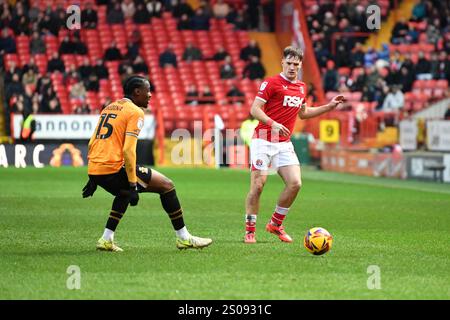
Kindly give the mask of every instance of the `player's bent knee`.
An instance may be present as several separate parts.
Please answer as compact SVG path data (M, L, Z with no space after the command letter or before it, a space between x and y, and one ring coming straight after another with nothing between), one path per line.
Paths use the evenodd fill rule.
M254 184L252 189L251 192L255 194L260 195L263 191L265 183L263 182L258 182Z
M175 189L175 185L174 185L173 181L167 178L168 179L165 179L162 185L163 193L170 191L174 189Z
M302 182L300 181L296 181L292 182L288 185L289 189L290 189L294 192L299 192L302 186Z

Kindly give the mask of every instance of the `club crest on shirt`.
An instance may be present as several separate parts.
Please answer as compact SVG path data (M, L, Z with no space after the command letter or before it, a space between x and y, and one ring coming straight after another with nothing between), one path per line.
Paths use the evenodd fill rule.
M265 89L268 84L268 83L269 82L265 81L260 85L260 89L258 90L263 91Z
M255 162L255 166L257 167L261 167L263 165L263 161L261 159L257 159Z
M286 90L288 89L288 86L286 85L282 85L283 89Z
M304 95L305 94L304 89L304 88L302 85L300 88L301 95L302 93Z
M139 118L137 124L138 129L140 130L142 129L144 124L144 120L143 118Z

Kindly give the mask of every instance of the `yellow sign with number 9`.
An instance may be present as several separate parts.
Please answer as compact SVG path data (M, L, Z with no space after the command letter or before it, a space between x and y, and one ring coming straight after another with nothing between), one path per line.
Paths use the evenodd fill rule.
M339 129L339 121L337 120L321 120L320 123L320 139L322 142L329 143L335 143L339 142L339 136L340 138Z

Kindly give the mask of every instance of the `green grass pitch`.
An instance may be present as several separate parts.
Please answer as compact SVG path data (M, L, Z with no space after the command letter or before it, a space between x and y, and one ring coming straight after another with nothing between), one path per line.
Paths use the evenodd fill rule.
M295 240L290 244L283 243L263 229L271 214L282 185L280 177L270 176L262 197L257 227L257 245L246 245L242 242L244 229L244 202L249 182L249 173L244 171L201 169L159 169L174 181L184 210L185 221L191 234L213 238L213 245L203 250L178 251L170 222L155 194L141 194L139 206L129 208L117 230L115 239L125 251L119 254L95 251L95 243L102 233L113 198L99 187L93 198L81 199L81 191L86 179L86 168L63 168L26 169L0 168L0 299L338 299L450 299L450 185L363 177L304 169L303 174L303 187L285 222L286 229ZM324 227L335 237L332 251L322 256L312 256L303 247L303 237L307 229L316 226ZM66 271L71 264L79 267L81 289L69 290L66 283L71 275ZM369 289L375 276L372 265L379 268L380 287Z

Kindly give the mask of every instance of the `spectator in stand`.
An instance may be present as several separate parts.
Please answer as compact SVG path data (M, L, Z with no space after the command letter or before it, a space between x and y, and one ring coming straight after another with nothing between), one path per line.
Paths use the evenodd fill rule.
M41 112L40 107L39 94L36 92L35 92L32 97L31 107L34 114L40 113Z
M393 29L391 39L391 43L396 44L400 44L405 42L405 38L409 30L409 27L406 21L402 16L397 23L395 25Z
M267 24L269 29L267 30L270 32L275 32L275 23L276 19L275 15L276 11L275 4L275 0L266 0L262 5L265 18L266 19L264 19Z
M404 106L404 95L402 91L400 90L399 86L395 85L390 88L389 92L385 98L381 110L385 112L397 112L403 108Z
M177 67L177 59L176 55L173 50L173 46L170 44L169 44L165 51L160 54L159 59L159 64L161 68L163 68L169 66Z
M222 0L218 0L213 6L212 11L213 9L213 14L216 19L225 19L228 14L230 10L230 8L228 4Z
M352 62L351 60L351 56L349 55L347 50L344 44L341 43L337 48L337 50L335 56L336 65L338 68L343 67L350 66Z
M385 43L382 44L382 49L377 52L377 59L379 59L383 60L389 63L390 57L389 45Z
M115 41L113 40L111 43L110 47L105 51L104 55L104 59L105 61L109 61L122 60L123 58L123 57L120 51L117 47L117 45Z
M113 2L112 6L108 6L106 20L108 24L123 24L125 20L124 14L122 10L121 9L121 5L117 2Z
M52 19L56 25L56 27L58 31L62 29L64 30L66 28L67 18L66 12L66 8L60 3L61 4L57 4L57 6L56 10L52 12L53 17L52 18ZM81 29L81 25L79 24L74 27L80 27Z
M426 5L424 0L420 0L413 8L412 12L413 20L414 21L422 21L426 14L427 14Z
M237 86L235 84L231 84L229 91L226 94L226 95L229 99L228 98L228 103L232 104L236 104L240 105L244 103L245 101L245 96L243 92L239 90Z
M39 29L44 35L51 34L58 37L58 33L60 28L57 21L50 16L50 14L43 14L42 19L40 19L38 25Z
M75 52L75 43L72 41L70 39L68 35L66 35L60 45L58 51L59 55L70 54L74 54Z
M24 93L25 91L24 87L22 83L18 74L14 73L11 80L7 85L5 88L5 98L9 105L11 98L15 95L20 95Z
M57 97L56 96L49 100L46 113L50 113L57 114L63 113L62 112L61 106Z
M183 60L188 62L193 61L198 61L202 60L203 56L201 50L198 48L194 46L192 42L189 42L186 47L183 54L182 58Z
M192 27L191 22L189 17L185 12L178 21L177 26L177 30L192 30Z
M392 72L397 73L399 72L403 62L402 61L399 51L395 51L390 58L390 63L389 67Z
M408 52L404 54L404 58L402 63L402 67L405 67L415 76L414 70L415 72L415 66L411 58L411 54Z
M420 51L418 55L418 60L416 66L415 64L415 69L416 79L421 80L428 80L432 79L431 69L431 65L430 62L425 56L423 51Z
M41 97L41 101L40 110L44 113L48 113L49 111L49 104L52 99L56 98L56 94L52 87L53 86L47 86L45 91L42 92Z
M38 31L34 31L32 34L32 37L30 41L30 52L32 55L39 54L45 54L46 52L46 47L45 43L41 37L40 36ZM0 46L1 48L1 44Z
M73 54L84 55L86 55L88 52L86 44L82 42L79 35L75 35L74 38L73 44L74 48L74 50Z
M25 88L30 87L31 87L33 91L35 90L37 83L39 75L35 73L33 69L31 68L23 75L22 80L22 82Z
M12 19L9 26L14 32L15 36L22 35L29 35L30 30L28 17L25 15L22 3L19 1L16 5L15 9L15 13L13 13Z
M2 36L0 39L0 58L3 58L4 54L7 54L16 53L16 44L14 39L9 33L9 29L5 26L2 30Z
M418 43L419 32L418 32L413 24L409 24L408 27L409 28L407 33L405 37L405 43L410 44L414 44Z
M97 26L98 20L97 11L93 9L93 5L90 1L86 3L85 9L83 9L81 13L81 17L82 27L86 29L95 29Z
M108 79L109 75L109 72L104 63L102 59L97 59L97 62L95 66L94 67L94 73L97 75L98 79Z
M249 28L248 20L246 20L246 18L245 13L243 9L239 9L237 12L236 17L232 23L234 26L234 30L240 31L244 30L248 30Z
M415 77L413 73L407 68L404 66L402 66L400 70L400 75L399 80L400 78L399 84L401 85L403 92L407 92L411 91L413 83L415 79Z
M260 80L264 78L266 73L264 66L262 65L257 56L251 56L251 60L250 61L245 67L243 71L243 78L248 78L252 80Z
M215 54L210 58L207 60L221 61L225 60L226 57L230 55L229 54L226 50L223 45L219 45L219 46Z
M52 73L56 71L58 71L62 73L65 71L65 66L63 61L61 60L59 55L58 52L54 52L52 56L52 59L49 60L47 66L47 72Z
M73 84L70 90L70 92L69 96L71 100L73 100L78 103L83 103L86 99L86 89L83 83L82 82L78 82L74 84Z
M317 62L320 68L324 68L326 67L326 63L330 58L331 55L327 49L323 47L323 46L322 42L318 41L316 42L315 43L315 47L314 49Z
M371 47L369 47L366 52L364 56L364 66L366 67L370 67L374 65L378 57L377 52Z
M326 67L326 72L324 73L323 80L323 88L325 92L332 91L337 91L338 87L339 77L337 70L336 70L334 61L328 59Z
M180 18L183 14L187 14L189 18L190 17L193 16L194 12L192 8L186 0L180 0L176 5L172 7L172 15L176 18Z
M261 56L261 51L258 44L255 40L250 40L247 46L242 48L240 52L240 59L244 61L249 61L251 60L251 56L255 56L259 58L260 60Z
M34 3L32 3L31 6L28 11L28 17L30 21L31 24L35 24L38 20L39 15L40 11L39 7ZM0 20L2 19L4 18L0 18Z
M134 0L125 0L121 1L121 9L123 13L125 19L132 19L136 11L135 5L133 1Z
M194 105L198 105L199 101L198 102L199 97L199 93L196 86L193 84L190 84L186 93L185 102L185 104Z
M195 14L194 15L191 19L191 25L193 30L209 30L210 28L210 18L209 16L205 14L204 10L200 7L195 10Z
M246 9L246 14L248 18L250 30L257 31L258 31L259 25L260 13L259 8L260 10L260 0L247 0Z
M77 83L80 81L80 77L74 64L72 64L65 72L64 71L63 82L66 87L70 87L76 83Z
M236 72L234 66L232 65L232 61L231 56L227 56L225 59L224 64L223 63L220 67L220 78L223 79L232 79L236 77Z
M438 43L438 42L442 37L442 36L438 29L433 25L428 25L426 31L427 38L427 42L436 46Z
M157 18L161 17L161 14L163 10L163 7L161 1L151 0L147 2L146 7L146 8L149 13L150 17L157 17Z
M357 42L352 50L351 57L351 66L354 67L362 67L364 66L365 52L363 51L363 47L361 43L359 42Z
M9 109L9 111L15 114L20 114L24 113L25 109L24 97L22 94L18 95L15 94L11 99Z
M227 23L234 24L234 23L236 19L238 14L236 6L237 5L232 3L230 4L229 5L229 11L225 18L227 22Z
M39 72L39 68L37 66L33 57L30 57L29 61L23 67L23 73L26 73L29 69L33 69L33 70L37 75Z
M450 84L450 61L447 56L447 54L444 50L439 53L439 61L436 75L436 79L438 79L447 80Z
M92 92L99 92L100 88L99 80L96 74L95 73L91 73L88 78L85 85L86 90Z
M131 64L134 73L137 74L147 75L149 72L148 66L147 65L142 57L138 55L135 60L134 59L132 66Z
M87 81L91 73L95 72L94 71L93 67L90 65L89 58L85 57L83 60L82 64L79 66L77 70L81 80L85 82Z
M17 74L19 77L19 81L21 81L23 72L23 69L18 67L17 66L15 61L11 61L8 69L6 73L5 74L4 81L5 85L6 85L11 82L14 74Z
M213 10L210 4L212 2L208 0L200 0L199 7L200 8L203 10L203 14L207 16L208 18L212 18L213 16Z
M43 96L45 92L47 92L50 88L51 90L52 85L49 73L48 73L39 78L37 84L37 88L36 92L40 95L38 96Z
M136 58L139 54L140 46L138 42L128 41L127 48L127 52L125 58L130 60L131 61L135 60Z
M87 103L85 102L83 102L83 103L75 105L73 111L74 114L90 114L91 112L91 111Z
M133 16L133 22L137 24L146 24L150 23L150 14L146 8L145 8L143 3L138 3L137 6L136 11Z
M199 102L199 104L215 104L215 101L214 96L211 91L209 86L208 85L204 85L201 94Z

